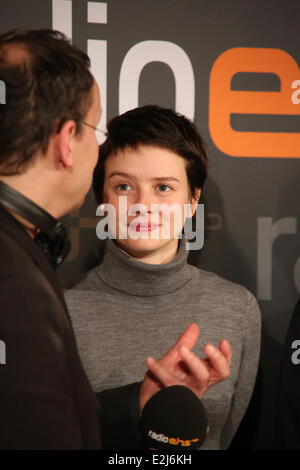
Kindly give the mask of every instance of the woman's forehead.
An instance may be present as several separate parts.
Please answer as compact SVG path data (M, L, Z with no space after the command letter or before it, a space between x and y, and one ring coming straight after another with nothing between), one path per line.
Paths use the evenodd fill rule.
M133 176L141 175L145 176L146 171L149 178L161 177L171 177L176 178L176 173L179 177L183 171L185 173L185 160L179 155L168 149L158 147L146 146L142 146L136 149L127 148L118 151L114 154L108 157L106 164L107 173L116 172L127 173Z

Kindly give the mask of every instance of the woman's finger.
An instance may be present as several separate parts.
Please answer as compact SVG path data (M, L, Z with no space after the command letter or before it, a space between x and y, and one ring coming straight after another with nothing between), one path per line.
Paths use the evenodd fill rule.
M226 339L222 339L220 342L219 347L222 353L226 356L229 366L231 365L232 353L231 345L230 344Z
M178 340L176 344L178 347L183 346L184 346L189 349L192 349L195 345L198 339L200 333L200 329L196 323L190 323L189 325L183 333Z
M207 357L215 375L220 378L220 380L225 378L229 375L230 371L230 369L228 361L226 356L217 348L211 344L207 344L204 348L204 351L207 356Z
M167 368L163 367L160 363L160 362L151 357L147 357L146 362L148 368L155 377L159 380L161 384L165 387L177 384L179 384L179 379L177 378L169 372Z
M199 336L200 330L197 324L195 323L190 323L174 345L171 348L159 361L172 360L172 355L176 354L177 353L180 346L184 346L188 348L188 349L192 349L195 345L197 341Z
M188 380L197 383L197 387L202 394L206 389L208 381L210 376L210 372L206 362L202 360L194 353L187 348L183 346L180 347L180 352L182 360L189 371Z

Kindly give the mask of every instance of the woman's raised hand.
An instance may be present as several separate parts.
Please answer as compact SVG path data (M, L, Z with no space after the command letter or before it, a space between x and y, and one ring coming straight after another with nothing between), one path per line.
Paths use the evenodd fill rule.
M146 375L142 384L140 394L140 409L142 410L145 404L153 394L165 387L173 385L182 385L187 387L193 391L199 398L212 386L228 377L230 372L231 358L232 353L230 343L225 339L220 340L219 348L207 343L204 348L205 358L201 359L194 353L191 350L197 342L200 332L199 328L195 323L191 323L180 337L176 343L161 359L157 360L151 357L147 358L146 363L149 370Z

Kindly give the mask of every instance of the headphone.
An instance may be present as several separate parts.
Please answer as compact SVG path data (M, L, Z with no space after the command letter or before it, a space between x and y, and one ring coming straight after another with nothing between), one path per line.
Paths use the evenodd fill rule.
M40 229L39 233L35 236L34 241L39 245L41 249L47 256L55 267L61 264L68 254L70 250L71 246L65 227L47 212L25 196L6 184L0 181L0 203L12 210L30 222L36 227Z

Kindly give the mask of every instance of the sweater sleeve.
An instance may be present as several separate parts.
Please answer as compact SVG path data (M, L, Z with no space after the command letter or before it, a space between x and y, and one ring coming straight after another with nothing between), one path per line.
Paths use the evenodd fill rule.
M221 448L224 449L228 448L234 436L247 409L253 390L257 373L259 359L261 339L261 313L257 302L254 296L247 290L248 297L246 306L243 327L243 345L240 365L239 376L237 381L230 411L228 418L222 430L221 443Z

